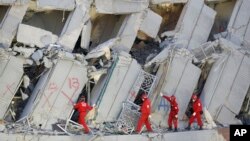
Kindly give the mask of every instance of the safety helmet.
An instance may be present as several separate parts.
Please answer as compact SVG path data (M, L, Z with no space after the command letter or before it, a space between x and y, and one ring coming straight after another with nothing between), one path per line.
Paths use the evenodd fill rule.
M173 94L170 98L171 101L175 101L176 99L176 98Z
M197 95L193 94L192 96L192 100L195 100L193 101L197 100Z
M141 96L142 101L143 100L147 99L147 94L145 93L144 92Z

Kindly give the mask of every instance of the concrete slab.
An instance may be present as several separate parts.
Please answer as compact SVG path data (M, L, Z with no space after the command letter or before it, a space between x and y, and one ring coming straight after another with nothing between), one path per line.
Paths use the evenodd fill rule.
M215 120L224 125L239 124L241 124L241 121L235 118L236 114L231 111L231 110L224 106L221 107L223 108L221 108L218 116Z
M88 23L85 23L82 30L81 39L81 47L85 49L89 49L90 38L91 36L92 24L90 20L88 21L86 22Z
M128 1L126 0L95 0L95 3L97 10L98 13L113 14L118 14L133 13L142 11L149 7L149 0L139 0L141 1L135 0Z
M235 5L232 15L229 22L228 27L229 31L232 31L232 34L235 34L239 39L239 40L243 41L244 40L249 41L250 39L250 13L248 12L250 7L250 1L246 0L238 0ZM236 40L234 39L229 36L227 38L232 41ZM243 42L233 42L239 45Z
M51 9L64 10L68 10L70 11L74 9L75 7L75 0L52 0L54 1L48 0L37 0L37 7L40 9L53 10Z
M43 129L52 129L52 124L57 123L59 119L62 120L66 120L70 115L73 108L73 105L76 101L83 88L87 82L88 78L87 77L87 70L85 64L77 63L73 60L65 59L60 59L51 70L44 75L40 78L38 83L36 86L28 103L25 107L24 112L20 118L27 116L31 118L30 122L32 126L39 127L39 123Z
M0 119L3 119L5 114L7 111L12 100L22 81L23 71L23 59L13 56L9 55L7 59L0 59L0 101Z
M231 111L237 114L240 112L241 107L246 95L250 85L250 58L246 56L244 56L244 57L241 61L240 68L239 66L238 71L234 79L234 82L232 86L231 87L231 91L230 91L228 99L226 105ZM235 103L239 103L240 104L235 104Z
M62 45L62 46L70 51L72 51L74 48L77 41L79 37L85 22L89 20L89 10L91 2L92 1L83 1L83 2L77 5L74 11L71 12L67 20L61 33L57 42L57 44Z
M176 36L178 41L183 40L189 41L185 47L190 49L199 47L201 44L206 42L209 35L211 29L213 25L216 13L216 12L207 6L205 5L203 0L198 1L194 0L190 0L185 6L182 11L181 15L176 26L175 31L177 32Z
M47 46L56 42L58 38L58 36L49 31L48 31L38 28L24 24L20 24L18 29L17 36L17 41L30 46L32 47L36 46L40 48L46 47Z
M12 4L17 5L21 5L26 4L31 0L17 0L19 1L15 0L0 0L0 5L14 5Z
M121 27L119 31L117 36L121 38L121 40L118 44L118 45L113 48L114 50L118 51L122 51L129 52L132 46L137 35L137 33L143 20L143 16L145 13L145 11L138 13L134 13L130 15L129 15L125 18Z
M122 102L126 100L127 97L132 86L136 80L136 74L137 76L140 70L139 64L134 60L129 57L120 55L115 62L115 66L111 67L108 74L106 79L104 79L104 84L101 91L100 92L98 100L98 109L99 111L96 117L96 122L101 123L99 122L108 121L112 121L116 120L122 108Z
M167 3L185 3L189 0L150 0L152 4L156 4Z
M18 27L21 22L22 21L25 14L27 10L28 6L28 4L24 4L26 5L15 5L11 6L5 16L5 17L0 26L0 43L6 48L10 47L11 43L17 32Z
M138 64L136 60L133 59L131 63L124 79L123 82L122 86L119 89L118 93L110 110L108 114L108 119L111 119L116 120L118 117L120 113L122 108L122 104L127 98L133 85L137 78L141 69L140 65Z
M236 53L236 51L230 54L229 53L228 59L225 63L225 65L222 71L221 76L217 77L218 81L217 79L218 82L215 88L210 88L214 90L213 98L208 107L208 110L213 117L215 117L219 109L225 102L227 100L234 82L235 77L241 64L241 61L243 57L243 55L237 51Z
M162 17L151 10L149 9L147 9L146 12L147 13L146 16L143 21L140 27L140 30L147 34L149 36L153 38L156 38L157 35L162 21Z

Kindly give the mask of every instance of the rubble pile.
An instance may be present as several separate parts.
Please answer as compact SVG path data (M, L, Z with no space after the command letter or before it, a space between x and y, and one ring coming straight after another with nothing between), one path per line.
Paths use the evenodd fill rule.
M168 140L178 141L183 139L195 141L205 140L210 141L222 141L226 140L220 131L232 124L249 124L250 118L250 24L249 0L94 0L0 0L0 141L29 140L54 140L58 141L85 140L101 141L110 140L153 140L157 141ZM146 93L151 102L150 120L154 133L149 133L144 130L137 135L136 131L137 123L141 115L140 108L142 104L141 96ZM194 124L191 131L187 131L188 120L192 115L192 104L191 98L194 93L201 99L203 106L203 130L197 131L198 125ZM179 108L177 133L167 130L167 123L171 105L162 98L160 92L168 96L175 95ZM84 134L82 125L77 122L79 112L75 110L74 106L83 96L92 109L87 115L85 119L90 128L90 134ZM224 12L220 7L226 7Z

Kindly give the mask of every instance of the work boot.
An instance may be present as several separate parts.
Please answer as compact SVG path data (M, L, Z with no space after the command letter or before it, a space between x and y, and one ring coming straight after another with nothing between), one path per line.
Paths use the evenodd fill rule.
M191 128L189 124L185 129L188 130L192 129Z
M169 126L168 131L171 131L172 129L172 127L170 127Z
M178 129L176 128L175 127L174 132L178 132Z
M203 128L204 127L200 126L199 130L203 130Z

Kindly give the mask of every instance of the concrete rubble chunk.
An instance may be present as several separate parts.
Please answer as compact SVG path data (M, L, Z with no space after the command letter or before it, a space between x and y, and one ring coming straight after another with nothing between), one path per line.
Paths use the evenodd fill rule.
M81 3L77 4L75 10L71 12L69 16L61 33L57 42L57 44L61 45L67 49L71 51L72 51L80 35L80 34L85 22L89 20L89 10L91 2L89 1L84 1Z
M27 25L23 24L20 24L18 29L17 36L17 41L23 43L32 47L35 45L36 46L40 48L46 47L47 46L56 42L58 38L58 36L53 34L52 32L48 31L42 29Z
M153 10L147 9L146 12L147 12L146 16L143 21L140 27L140 30L147 34L149 36L153 38L156 38L157 35L161 24L162 22L162 17L152 11Z
M23 19L24 16L27 10L28 6L28 4L24 4L26 5L13 5L11 6L6 14L4 19L1 24L0 29L0 43L6 48L10 47L11 44L13 39L15 36L19 25Z
M95 0L95 4L97 9L97 12L101 13L110 14L120 14L133 13L142 11L149 7L149 0L128 0Z
M53 1L49 0L37 0L37 7L43 9L51 9L64 10L68 10L70 11L74 9L75 7L75 0L51 0Z
M92 24L90 20L88 21L86 22L88 23L85 23L82 30L81 39L81 47L85 49L89 49L89 46L91 34Z
M40 124L42 129L52 129L52 124L58 123L58 119L67 120L72 112L73 106L86 83L88 79L87 78L87 70L85 65L80 63L76 64L74 60L64 59L63 58L58 60L56 64L47 72L40 78L26 106L25 107L24 111L19 119L22 119L26 117L32 119L30 122L33 127L39 127Z
M23 60L22 58L18 58L14 56L10 55L7 56L9 57L4 59L0 58L0 100L0 119L3 119L13 98L22 81L23 71Z

